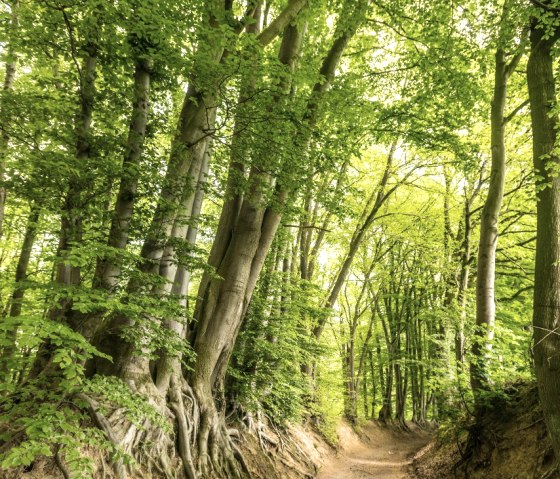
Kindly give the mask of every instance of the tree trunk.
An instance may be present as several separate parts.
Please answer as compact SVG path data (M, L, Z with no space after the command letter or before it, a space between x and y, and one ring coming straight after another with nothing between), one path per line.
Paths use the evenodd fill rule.
M61 224L55 269L55 282L64 287L80 285L81 281L81 270L79 266L75 266L68 260L71 255L74 246L81 244L83 230L83 192L87 189L83 169L78 169L77 173L71 175L68 181L67 189L61 214ZM90 39L84 47L85 55L80 73L80 80L79 99L80 107L75 122L76 150L74 161L80 168L87 164L91 153L90 132L94 109L95 85L97 65L98 45ZM83 317L72 310L72 298L65 298L57 304L52 306L48 314L50 319L68 323L70 327L76 331L80 331ZM50 361L51 346L48 341L39 348L32 368L29 377L34 378L43 372Z
M537 235L533 316L534 338L534 362L540 398L548 431L551 438L557 461L560 461L560 409L557 404L560 393L560 299L560 177L558 173L560 166L560 158L556 152L557 142L558 115L554 110L557 100L556 96L552 49L560 35L557 30L550 38L545 37L545 30L533 20L530 37L531 43L531 51L527 67L527 77L531 111L533 139L533 159L537 182Z
M151 77L151 64L145 60L138 60L135 68L133 102L125 156L122 165L122 173L107 243L108 247L117 250L124 250L128 242L130 225L136 198L136 194L139 178L140 163L148 120L150 83ZM93 283L94 287L98 286L108 289L113 289L117 284L121 269L117 251L113 251L110 258L103 255L98 261Z
M357 394L355 378L354 363L354 341L352 339L342 347L343 355L343 366L345 387L344 402L344 415L353 425L357 420Z
M467 294L469 283L471 256L471 231L472 233L470 206L470 201L466 199L463 212L463 224L462 239L460 249L460 264L459 281L457 295L457 301L459 309L459 319L455 334L455 356L458 368L465 363L465 345L464 328L467 311Z
M478 257L478 266L476 288L477 295L476 310L476 327L472 350L472 358L470 368L472 389L476 396L480 390L488 389L490 381L488 371L489 352L494 334L495 308L495 296L494 292L495 274L495 261L498 236L498 220L503 198L506 166L504 110L507 96L508 65L506 64L504 49L498 48L495 55L495 67L494 90L491 108L491 154L492 160L491 173L488 193L482 213Z
M27 288L24 283L27 279L27 272L33 247L37 234L38 223L40 214L40 207L36 204L32 204L28 218L21 250L16 267L15 280L15 287L12 294L9 315L10 318L18 318L21 314L23 301L25 292ZM1 370L7 376L12 368L9 363L17 349L16 345L18 324L17 322L12 322L7 330L5 330L6 338L6 345L3 349L2 353Z
M5 47L6 51L6 56L5 73L2 91L2 97L0 101L0 123L2 127L0 137L0 239L3 234L3 224L5 213L5 207L7 196L7 191L3 183L5 179L6 158L8 150L8 146L10 138L7 126L7 121L5 109L5 103L7 94L12 90L15 79L17 60L13 42L14 38L8 38L8 45ZM14 0L11 6L11 10L10 31L11 35L15 35L18 28L18 16L19 0Z

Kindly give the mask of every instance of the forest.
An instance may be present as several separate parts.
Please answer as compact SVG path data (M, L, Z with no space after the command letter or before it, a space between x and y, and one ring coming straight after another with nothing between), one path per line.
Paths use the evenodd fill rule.
M560 0L27 0L1 0L0 5L0 307L0 478L199 479L289 478L542 479L560 478L560 148L557 142L560 114L556 91L560 62ZM401 464L361 459L345 466L335 455L356 442L363 454L374 454L390 435L392 451L409 444ZM427 445L429 452L411 462L407 455Z

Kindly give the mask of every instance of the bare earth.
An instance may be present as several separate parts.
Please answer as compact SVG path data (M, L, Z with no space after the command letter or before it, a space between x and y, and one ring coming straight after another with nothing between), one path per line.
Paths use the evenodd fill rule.
M430 442L431 438L430 434L417 428L413 429L411 433L396 431L379 425L375 423L369 423L363 427L361 437L358 437L349 425L341 422L338 431L341 448L337 455L327 460L316 479L409 479L413 478L408 472L413 456Z

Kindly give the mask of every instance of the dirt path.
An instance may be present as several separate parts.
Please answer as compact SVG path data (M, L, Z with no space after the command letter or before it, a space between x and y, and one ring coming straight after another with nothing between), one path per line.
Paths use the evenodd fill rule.
M347 424L341 423L338 430L341 448L337 456L330 459L324 465L316 479L410 479L411 477L408 473L408 467L412 461L412 456L429 443L431 436L426 432L416 429L409 433L399 432L385 428L373 423L362 427L362 438L358 437Z

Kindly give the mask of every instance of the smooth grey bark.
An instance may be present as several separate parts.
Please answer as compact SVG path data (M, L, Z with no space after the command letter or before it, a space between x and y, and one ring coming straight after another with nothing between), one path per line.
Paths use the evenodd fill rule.
M243 199L243 192L240 184L247 179L247 174L244 159L247 152L245 145L248 127L251 119L245 120L247 106L249 99L253 93L256 80L251 74L248 79L243 77L239 95L238 108L234 124L228 173L222 208L215 236L209 256L209 265L215 268L219 266L219 262L224 255L232 236L236 221L238 217ZM261 10L259 5L254 14L255 22L247 27L248 33L258 34L259 29ZM209 275L205 274L202 279L200 289L205 287L204 283L209 282ZM191 327L190 335L195 336L196 324Z
M233 228L226 231L218 231L215 242L220 244L212 249L210 264L216 268L217 276L203 278L199 290L199 300L195 313L197 326L192 339L197 358L191 377L193 388L200 404L204 421L199 430L198 445L202 470L206 469L209 461L208 445L215 442L216 424L220 424L220 411L223 407L223 384L226 368L246 310L281 219L281 210L289 195L289 190L268 173L260 170L257 165L252 167L248 177L248 183L255 186L240 201L239 214L233 219ZM343 51L354 31L345 26L346 32L335 40L333 47L326 56L321 69L324 80L316 85L307 106L307 112L304 119L308 129L304 137L294 139L296 145L302 145L302 152L306 154L310 131L317 125L319 101L329 87ZM289 26L286 31L280 51L280 61L292 70L297 59L301 42L297 26ZM275 189L275 204L266 207L264 190ZM220 221L229 220L223 216L228 210L224 207ZM288 94L290 85L285 84L283 88Z
M472 347L472 357L470 365L471 386L476 395L480 390L487 389L490 385L488 367L489 355L494 335L495 309L495 266L498 237L498 224L504 193L506 165L505 128L504 110L507 98L507 81L521 58L521 54L517 54L508 65L506 58L506 54L503 48L499 47L495 54L494 88L491 106L491 173L487 197L482 211L478 254L476 292L476 327Z
M140 164L148 121L151 74L151 63L147 60L138 60L135 67L132 108L125 155L123 161L120 183L111 223L107 246L116 250L124 250L128 244L130 225L134 208L139 177ZM93 282L94 286L98 286L110 290L116 286L121 270L118 252L114 251L111 257L102 256L98 261Z
M170 233L175 216L174 206L179 202L183 191L196 183L196 178L190 178L188 174L192 163L201 161L205 153L209 139L214 132L216 111L219 101L218 91L199 91L192 81L185 96L173 145L167 173L156 213L147 239L143 248L142 255L147 261L146 269L150 270L149 263L157 270L157 263L161 257L166 240ZM256 38L259 44L264 47L271 43L297 15L306 4L307 0L290 0L286 7ZM208 62L217 66L228 53L222 43L213 39L199 60L204 65ZM222 2L214 1L213 10L224 15L224 7ZM221 24L217 18L210 18L209 25L218 32ZM249 35L256 33L248 28Z
M86 54L81 71L80 108L76 121L76 150L75 159L77 164L86 165L91 153L90 136L91 123L93 118L98 46L90 41L85 47ZM61 227L59 247L59 254L63 259L71 253L72 245L82 243L82 194L85 189L84 180L79 174L70 176L68 183L68 188L61 218ZM81 272L79 266L73 266L64 261L57 261L56 281L61 284L68 285L76 285L81 283Z
M220 382L233 345L227 343L236 337L243 314L247 307L268 250L273 239L281 217L278 206L268 208L264 210L258 206L261 199L258 192L259 188L254 188L250 196L243 198L238 216L230 217L235 210L223 208L219 224L229 225L219 229L212 249L209 262L223 280L211 279L209 275L202 279L199 291L200 302L197 308L197 328L194 341L195 351L209 357L204 365L199 356L200 368L199 376L210 379L211 386L205 386L210 390ZM356 24L349 26L344 24L342 32L337 31L333 45L324 59L320 71L324 79L315 85L308 103L304 121L308 129L305 133L305 137L298 141L306 154L309 137L309 133L317 124L319 102L329 88L344 49L355 32ZM286 29L286 35L280 50L280 61L287 65L293 65L297 59L297 52L301 43L295 27ZM249 175L249 184L268 185L276 190L277 203L282 206L288 194L267 175L253 168ZM230 303L228 307L218 313L215 309L220 307L217 296L223 295L224 303ZM227 325L230 321L234 323L225 334L219 323ZM245 260L247 264L228 265L230 261L239 263ZM209 353L216 345L220 350ZM237 261L231 260L230 255L236 255ZM215 324L214 329L208 329L208 324ZM227 315L228 319L221 320L221 315ZM223 293L221 284L227 285ZM214 338L224 336L219 340L206 338ZM252 233L243 229L253 229ZM195 378L198 371L195 367ZM243 291L243 301L240 295ZM237 249L238 253L231 253ZM246 258L246 254L252 264Z
M67 189L61 214L61 224L57 254L58 259L55 264L55 282L62 286L73 286L81 284L81 267L73 265L66 260L72 253L73 246L82 242L83 219L82 215L83 205L83 193L86 189L83 178L79 173L69 176ZM90 39L84 46L85 54L80 72L79 109L75 122L76 151L74 159L77 164L86 165L91 153L90 147L91 125L93 117L98 50L98 46L96 42ZM52 307L48 313L49 318L56 320L64 319L74 331L80 331L83 327L83 317L72 310L72 298L63 299L58 305ZM36 377L44 371L51 358L50 350L51 346L47 340L39 349L29 375L29 379Z
M533 347L535 370L541 403L547 428L551 439L557 462L560 463L560 409L557 404L560 393L560 198L560 158L557 152L557 132L559 121L555 108L557 104L552 50L560 36L558 29L547 38L544 29L533 19L530 36L531 50L527 67L527 78L531 112L533 139L533 161L537 180L536 185L537 207L537 230L533 313L534 341Z
M217 406L206 376L197 382L195 374L188 385L183 378L178 357L162 356L156 367L156 378L152 378L148 360L136 351L120 334L121 328L134 324L129 318L113 319L101 338L102 348L111 352L115 363L107 372L117 374L129 382L136 391L143 392L159 404L165 403L165 396L174 397L168 405L173 410L179 426L179 451L187 477L191 478L215 474L234 478L239 476L239 452L229 438L224 419ZM163 275L168 283L156 293L183 296L188 285L189 270L175 263L173 244L180 235L186 234L194 242L196 229L192 229L194 213L199 214L202 197L195 189L201 170L207 170L203 163L208 159L208 146L215 129L214 121L220 98L217 89L198 90L195 85L205 83L192 81L189 86L182 109L176 134L173 140L169 164L157 209L141 253L144 260L140 271ZM255 201L244 201L240 214L239 228L247 234L238 235L230 252L233 256L224 262L224 266L234 278L239 276L239 266L247 272L252 269L259 270L259 258L264 255L257 253L255 262L239 264L236 252L256 246L267 251L274 234L280 216L274 211L267 211L262 217L262 230L257 234L249 225L259 225L259 218L249 214L261 200L250 198ZM201 52L202 72L212 65L218 67L225 55L232 54L211 34L220 35L223 2L213 2L209 9L213 14L210 19L210 26L216 30L199 40L206 46ZM290 13L269 25L267 34L257 39L263 47L275 37L273 33L290 22L305 2L291 0L287 8ZM180 336L184 334L184 323L177 318L170 318L162 325ZM186 418L182 397L185 390L193 391L189 399L196 418ZM199 354L195 362L195 371L200 371L207 350L203 348L203 354ZM141 292L143 285L130 283L129 291L133 293ZM256 183L268 180L259 172L253 171ZM221 350L216 344L212 344L209 353ZM198 426L189 426L188 419L197 420Z
M172 140L169 160L157 206L141 250L140 271L144 273L160 274L160 267L164 273L168 262L162 258L174 227L178 227L177 217L182 215L194 196L199 172L205 156L214 127L218 97L215 91L202 91L196 88L195 79L191 79L184 98L175 133ZM124 329L134 324L133 319L122 315L115 315L108 322L100 333L97 342L99 349L112 355L113 362L96 361L98 370L103 373L120 375L132 381L145 384L151 381L146 354L136 355L136 346L122 337ZM220 24L217 17L225 14L223 2L214 1L208 8L213 13L208 17L209 39L201 34L200 42L208 42L208 47L200 51L195 59L195 65L209 63L218 66L225 52L223 42L219 42L212 36L217 34ZM126 289L134 295L147 287L137 280L131 280Z
M249 174L249 183L256 186L244 197L239 199L240 205L238 214L232 218L223 218L232 213L227 201L221 214L220 223L228 225L233 223L232 227L228 226L217 232L215 243L220 243L220 247L213 246L209 263L216 268L217 277L206 274L199 288L199 300L196 310L197 328L194 335L193 344L197 359L193 375L193 386L200 396L212 397L214 388L220 387L242 318L248 304L280 220L281 215L277 208L263 207L265 189L275 188L275 180L267 173L261 171L255 165ZM287 27L280 51L280 61L292 72L302 43L301 33L297 27ZM278 197L279 202L285 200L285 194ZM278 98L282 103L285 99Z
M186 246L190 247L196 244L198 229L197 220L201 211L210 160L210 151L207 151L199 172L198 183L195 192L192 196L192 200L188 201L186 207L189 217L178 220L173 232L176 238L184 239ZM165 267L165 272L159 271L166 280L159 294L170 294L178 298L180 305L186 313L187 301L187 296L190 280L190 269L185 260L179 261L174 251L167 250L168 254L174 256ZM157 362L156 373L156 386L163 394L167 390L173 374L180 372L180 356L170 354L162 354ZM163 328L173 332L177 338L185 339L186 335L187 321L186 315L178 318L170 318L163 321Z
M162 259L177 216L184 206L185 198L192 198L198 179L198 171L202 163L215 128L216 113L219 102L219 92L211 90L201 91L196 86L197 81L191 81L185 96L175 135L172 142L170 158L159 201L141 252L142 262L140 269L146 273L160 274L160 267L165 270L167 261ZM105 333L101 339L101 349L113 352L114 366L108 366L108 372L122 372L123 368L128 368L135 362L130 360L134 350L134 346L123 341L120 335L121 331L132 324L131 319L120 316L114 318L108 325ZM194 69L204 71L208 63L217 67L228 53L223 43L212 36L220 33L222 17L226 15L223 2L215 1L208 7L212 14L208 17L209 37L202 35L201 42L206 41L207 45L198 55L195 61L200 63L202 67ZM292 21L306 3L299 0L291 0L284 11L257 37L257 41L264 47L274 39L285 25ZM142 364L134 367L141 376L147 376L148 372ZM132 292L140 290L143 286L132 281L128 289Z

